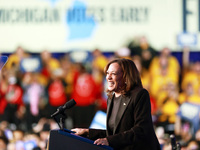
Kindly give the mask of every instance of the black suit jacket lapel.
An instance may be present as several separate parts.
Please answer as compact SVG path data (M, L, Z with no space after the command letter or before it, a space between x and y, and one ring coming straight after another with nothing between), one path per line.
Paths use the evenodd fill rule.
M108 121L110 117L112 109L111 110L113 103L113 101L114 93L112 98L107 100L107 121L106 119L107 127L107 135L111 135L111 132L109 127L108 126Z
M130 101L130 97L126 97L122 96L122 97L119 108L115 121L115 125L113 133L115 134L115 132L117 128L124 113Z

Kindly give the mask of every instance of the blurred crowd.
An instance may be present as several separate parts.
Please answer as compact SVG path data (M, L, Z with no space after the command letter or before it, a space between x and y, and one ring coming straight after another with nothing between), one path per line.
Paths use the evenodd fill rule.
M49 117L56 111L59 106L63 105L72 98L77 102L76 106L68 110L65 116L65 128L70 129L76 127L89 127L96 112L99 110L106 112L106 96L105 91L106 87L105 76L103 72L105 65L112 59L118 57L122 57L130 59L134 61L141 75L143 85L149 92L151 101L152 113L152 117L158 139L163 150L171 149L170 135L174 134L177 142L179 142L183 150L196 150L200 149L200 135L199 124L200 102L200 61L191 62L189 58L190 54L190 49L186 47L183 50L181 63L176 57L172 55L172 51L168 46L160 50L155 50L149 43L145 36L134 40L125 46L108 55L97 49L87 53L82 52L66 53L58 57L54 57L52 53L47 50L45 50L38 54L34 54L29 52L22 47L17 47L14 53L8 55L8 61L4 67L0 72L0 150L27 150L32 149L37 150L43 150L47 148L49 135L50 130L59 128L56 118Z

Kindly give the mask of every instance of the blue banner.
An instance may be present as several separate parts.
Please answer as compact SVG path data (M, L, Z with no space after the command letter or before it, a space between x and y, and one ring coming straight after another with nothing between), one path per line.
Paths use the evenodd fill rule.
M0 71L6 63L8 59L8 57L6 56L0 56Z

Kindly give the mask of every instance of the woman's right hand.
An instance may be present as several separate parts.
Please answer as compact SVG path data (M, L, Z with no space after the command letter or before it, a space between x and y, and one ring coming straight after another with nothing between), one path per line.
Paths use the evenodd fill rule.
M89 129L83 128L75 128L70 130L76 133L73 134L81 136L83 135L87 136L89 133Z

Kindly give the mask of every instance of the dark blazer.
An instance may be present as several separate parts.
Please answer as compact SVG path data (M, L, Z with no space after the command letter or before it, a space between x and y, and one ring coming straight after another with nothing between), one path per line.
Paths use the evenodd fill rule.
M117 114L115 125L113 133L112 134L108 126L107 130L90 129L89 132L89 138L93 140L95 140L99 138L104 138L106 137L109 143L109 146L113 147L116 150L160 150L160 146L156 136L155 133L153 126L151 112L151 106L150 102L149 93L145 89L138 87L133 89L130 93L122 98L119 110ZM111 107L112 99L108 99L107 118L107 127L108 125L108 121L111 113Z

